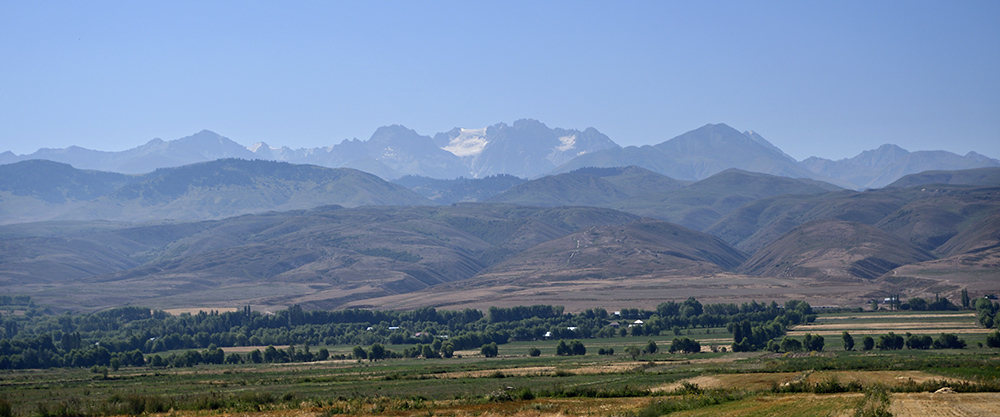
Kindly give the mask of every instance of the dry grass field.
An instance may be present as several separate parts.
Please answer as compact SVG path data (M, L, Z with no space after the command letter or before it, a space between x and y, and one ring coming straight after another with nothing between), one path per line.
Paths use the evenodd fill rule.
M903 417L917 416L936 417L954 416L983 417L992 417L1000 414L1000 393L901 393L892 395L892 403L890 410L894 416Z
M625 305L633 307L651 309L663 301L697 297L702 303L740 303L750 299L763 300L798 299L816 306L829 305L866 306L870 300L870 293L878 289L875 285L863 282L832 282L806 278L761 277L724 273L707 276L632 276L625 278L611 278L591 279L576 277L565 277L554 281L520 282L497 285L490 281L473 280L436 286L425 290L404 294L368 299L347 304L346 307L362 307L408 309L430 306L437 306L450 309L501 307L542 304L564 305L567 312L576 312L597 306L613 311Z
M815 322L791 327L788 332L788 336L802 336L807 333L825 336L840 336L844 330L853 335L873 335L884 334L891 331L901 335L907 332L914 334L929 334L952 333L960 335L985 334L994 331L978 326L975 321L975 313L969 312L955 311L957 312L929 312L873 313L869 312L846 315L820 316Z

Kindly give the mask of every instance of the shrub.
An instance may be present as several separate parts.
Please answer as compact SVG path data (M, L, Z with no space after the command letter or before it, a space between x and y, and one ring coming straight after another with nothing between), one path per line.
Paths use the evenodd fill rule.
M889 412L890 400L890 396L888 391L883 385L875 385L866 390L864 397L860 400L855 409L855 417L890 417L893 415Z
M13 417L12 404L5 399L0 399L0 417Z
M516 390L512 393L512 397L515 399L524 401L531 400L535 398L535 394L530 390L532 389L525 387Z

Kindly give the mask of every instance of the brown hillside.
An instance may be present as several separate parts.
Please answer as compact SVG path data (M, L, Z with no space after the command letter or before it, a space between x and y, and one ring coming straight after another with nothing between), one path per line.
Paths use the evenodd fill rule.
M666 222L646 219L642 221L625 225L608 225L598 226L538 245L487 270L473 278L497 284L509 284L503 281L523 281L532 282L584 277L593 278L625 277L639 275L654 275L669 276L714 274L737 267L745 258L743 254L733 249L719 239Z
M742 272L762 276L800 276L840 280L847 279L874 279L899 266L934 259L931 254L888 233L871 226L859 223L833 220L820 220L801 225L758 252L738 269Z
M959 233L954 236L937 249L937 252L948 256L965 253L974 253L992 249L1000 248L1000 207L984 214L979 221L972 222Z
M373 207L346 209L334 206L305 211L248 215L217 221L169 224L152 227L126 227L98 233L85 232L45 237L32 236L27 225L19 227L20 238L0 240L0 280L11 293L29 294L44 303L69 309L88 310L126 304L139 304L157 307L209 306L251 304L280 306L298 303L314 308L333 308L351 300L411 292L439 284L462 280L537 245L593 226L636 222L639 218L612 210L581 207L545 209L502 205L463 204L444 207Z

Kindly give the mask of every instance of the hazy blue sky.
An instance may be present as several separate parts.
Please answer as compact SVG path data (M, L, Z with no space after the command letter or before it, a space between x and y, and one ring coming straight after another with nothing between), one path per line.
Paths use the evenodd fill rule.
M1000 1L654 1L405 2L47 1L0 0L0 149L29 154L40 147L80 146L103 150L124 150L154 138L175 139L207 128L246 145L259 141L294 147L326 146L354 136L366 140L379 125L402 124L428 136L457 126L474 128L533 117L552 127L599 129L621 145L658 143L708 123L722 122L741 130L754 130L799 160L812 155L838 159L890 142L910 150L943 149L962 154L971 150L1000 158Z

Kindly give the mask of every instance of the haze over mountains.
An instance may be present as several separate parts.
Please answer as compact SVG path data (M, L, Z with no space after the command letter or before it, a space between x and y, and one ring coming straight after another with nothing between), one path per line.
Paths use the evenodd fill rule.
M638 167L585 169L522 183L481 203L438 206L410 190L356 170L230 159L160 170L140 176L83 171L55 162L27 161L0 167L0 210L6 220L19 207L32 207L36 216L46 207L62 207L65 220L79 213L101 220L22 223L0 226L0 280L6 289L74 309L90 310L128 303L156 306L249 304L279 307L297 303L312 308L358 307L401 308L428 305L457 307L551 301L569 291L601 304L625 296L661 297L685 293L682 288L762 298L812 291L838 303L864 304L902 286L913 294L950 293L969 287L974 293L995 290L1000 252L1000 168L919 174L899 180L904 185L858 192L807 179L794 179L730 169L696 183L675 180ZM295 211L295 205L314 207L332 201L352 202L355 208L331 205ZM475 181L503 181L502 176L456 182L475 189ZM33 173L51 173L43 184L33 183ZM921 265L920 269L898 276L901 269Z
M32 159L0 165L0 282L9 291L79 311L131 303L156 307L237 305L406 308L424 306L470 307L575 302L582 306L606 305L622 299L654 306L664 298L697 295L706 299L809 297L816 303L859 306L892 293L950 295L966 287L976 295L1000 289L1000 168L994 160L972 153L963 157L941 152L908 152L889 145L849 160L796 162L755 133L712 124L654 146L621 148L595 130L552 129L529 120L475 130L459 129L429 137L400 126L381 127L369 141L349 140L325 150L281 150L261 145L248 149L208 131L171 142L155 141L127 152L105 153L80 149L45 150L46 155L120 167L167 165L142 175L82 169L62 162ZM988 165L971 169L926 171L897 178L883 187L855 190L857 183L877 184L921 166ZM319 164L368 166L399 177L393 182L353 168L324 168ZM313 165L266 160L312 158ZM169 166L200 157L206 161Z
M894 145L885 145L852 158L836 161L813 157L797 162L754 131L740 132L724 124L710 124L655 145L621 147L593 127L582 130L551 128L536 120L524 119L509 125L502 123L479 129L457 128L428 137L399 125L381 127L367 140L345 140L329 147L292 149L259 143L246 147L210 131L203 131L188 137L170 141L155 139L141 146L121 152L106 152L73 147L62 149L42 149L29 155L16 155L8 151L0 154L0 164L36 159L57 161L82 169L137 174L159 168L179 166L223 158L261 159L338 168L354 168L391 180L410 175L439 179L478 178L494 175L510 175L522 178L535 178L543 175L563 173L586 167L614 167L637 166L678 180L697 181L731 168L794 178L810 178L853 189L880 188L905 175L931 170L952 170L1000 166L1000 161L972 152L964 156L942 151L907 151Z
M131 175L79 170L62 163L40 160L31 160L0 166L0 224L55 220L104 220L119 221L192 220L215 219L258 212L312 208L323 205L336 204L351 207L366 205L430 205L431 201L399 185L389 183L376 176L352 169L299 165L271 161L222 159L174 168L162 168L147 174Z

